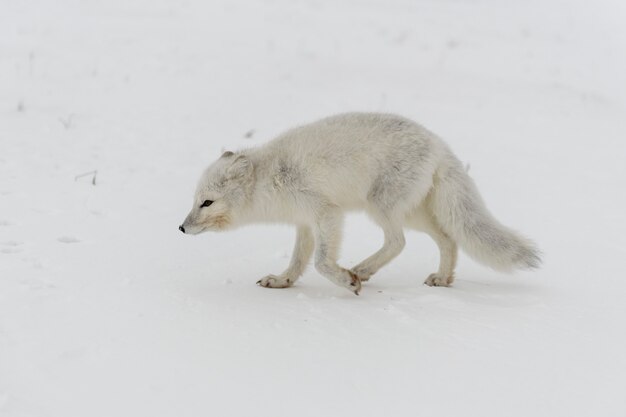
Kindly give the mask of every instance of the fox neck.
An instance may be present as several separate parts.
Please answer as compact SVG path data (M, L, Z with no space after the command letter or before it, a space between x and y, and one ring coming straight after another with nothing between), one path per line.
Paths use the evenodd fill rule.
M292 205L286 197L283 190L276 186L273 169L274 164L273 155L266 153L261 149L256 149L246 154L253 164L253 174L247 190L245 190L245 202L242 206L238 218L238 223L242 224L261 223L293 223L295 214Z

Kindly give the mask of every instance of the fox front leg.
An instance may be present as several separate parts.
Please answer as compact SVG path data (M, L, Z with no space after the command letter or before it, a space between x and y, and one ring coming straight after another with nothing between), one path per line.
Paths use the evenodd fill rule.
M286 270L281 275L269 275L257 281L258 285L268 288L284 288L292 286L304 272L313 252L314 244L313 234L309 226L302 225L297 227L296 240L290 264Z
M315 266L318 271L332 282L347 289L357 295L358 295L361 288L361 283L359 277L352 272L341 267L337 263L338 252L341 236L342 216L340 212L333 210L320 213L314 228L316 250L315 255Z

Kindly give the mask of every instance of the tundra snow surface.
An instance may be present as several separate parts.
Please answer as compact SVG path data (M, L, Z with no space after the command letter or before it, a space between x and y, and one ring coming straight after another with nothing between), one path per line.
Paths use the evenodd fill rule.
M626 416L626 306L625 153L626 57L625 5L617 1L364 1L120 0L2 2L0 16L0 416L380 416L502 416ZM287 267L295 232L284 225L260 225L226 233L186 237L176 229L189 209L199 173L225 150L260 145L291 126L343 111L391 111L418 121L444 138L469 169L493 214L501 221L534 239L546 255L542 270L508 276L484 268L462 255L453 288L430 288L421 283L437 266L437 247L427 236L409 232L403 253L368 282L358 298L327 281L311 267L293 289L271 290L254 285L259 278ZM380 231L364 215L348 216L340 264L350 267L375 251L383 241Z

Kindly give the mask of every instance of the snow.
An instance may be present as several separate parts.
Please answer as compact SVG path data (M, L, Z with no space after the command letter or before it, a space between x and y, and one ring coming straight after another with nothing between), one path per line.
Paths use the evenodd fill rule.
M370 0L366 1L114 0L106 1L3 1L0 13L0 416L364 416L557 416L626 416L626 302L624 210L626 113L626 5L618 1ZM462 255L453 288L430 288L420 284L437 265L436 247L426 236L408 232L405 252L364 286L359 298L330 283L311 268L293 289L269 290L254 285L264 274L281 272L288 263L294 232L286 226L260 225L222 234L184 236L176 229L189 209L198 174L224 150L261 144L288 127L339 112L357 110L396 112L417 120L443 137L469 168L494 215L537 241L546 255L542 270L508 276L485 269ZM378 248L382 233L361 214L348 217L341 264L350 267Z

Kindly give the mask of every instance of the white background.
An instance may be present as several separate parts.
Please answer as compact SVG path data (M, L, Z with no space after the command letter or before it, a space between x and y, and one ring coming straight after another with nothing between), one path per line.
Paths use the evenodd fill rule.
M626 7L622 1L371 0L367 1L204 0L0 1L0 416L201 416L626 416L625 190L626 124ZM189 209L199 172L224 150L259 145L289 127L343 111L394 111L421 123L444 138L469 168L491 210L501 221L536 240L546 256L542 270L509 276L491 271L461 256L454 288L428 288L421 283L437 266L438 254L430 238L409 231L405 252L364 286L360 298L330 283L311 268L293 289L267 290L253 284L264 275L279 272L288 265L294 232L278 224L249 227L229 233L186 237L176 229ZM380 247L382 234L363 215L348 217L341 264L350 267ZM96 183L74 176L98 169Z

